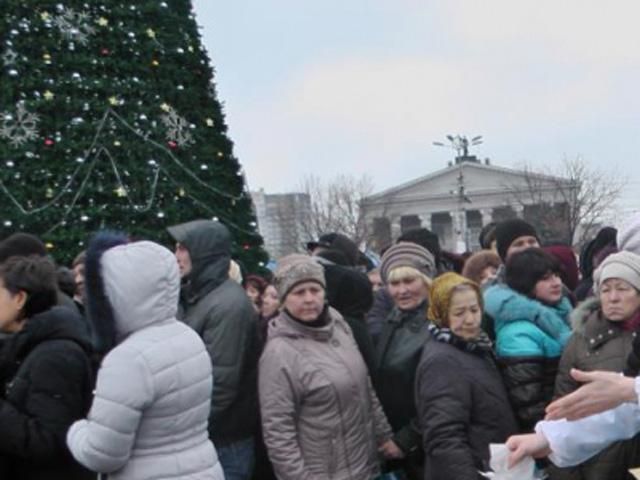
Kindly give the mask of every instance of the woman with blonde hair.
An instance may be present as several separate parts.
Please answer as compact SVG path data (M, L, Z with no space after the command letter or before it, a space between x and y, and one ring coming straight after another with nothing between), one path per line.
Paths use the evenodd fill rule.
M429 286L436 271L434 257L428 250L414 243L400 242L389 248L383 255L380 269L382 278L394 302L394 308L384 323L377 347L374 374L374 382L376 390L394 433L393 441L386 452L387 456L397 459L389 465L389 469L402 469L410 479L422 479L422 450L420 446L420 436L416 419L416 408L413 395L416 369L428 334L426 315Z
M428 315L430 322L428 326L429 336L416 375L416 398L425 456L425 479L479 480L479 472L489 471L489 443L504 443L518 428L499 372L496 365L490 339L481 328L483 303L479 285L455 273L446 273L434 280L431 288Z

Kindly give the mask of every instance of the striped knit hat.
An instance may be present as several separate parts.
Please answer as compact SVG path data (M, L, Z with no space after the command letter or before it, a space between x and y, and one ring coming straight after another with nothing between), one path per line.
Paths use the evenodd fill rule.
M386 283L390 272L394 269L400 267L412 267L430 278L434 277L436 273L435 260L433 255L423 247L411 242L400 242L387 249L383 256L380 271L383 282Z

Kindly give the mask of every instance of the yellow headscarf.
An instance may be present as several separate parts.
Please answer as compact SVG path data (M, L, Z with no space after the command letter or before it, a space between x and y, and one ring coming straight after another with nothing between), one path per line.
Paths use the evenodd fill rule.
M427 315L428 319L436 325L440 327L448 327L448 317L451 298L455 288L461 285L467 285L474 289L478 297L478 302L483 309L483 297L479 286L473 281L453 272L448 272L434 279L429 292L429 305Z

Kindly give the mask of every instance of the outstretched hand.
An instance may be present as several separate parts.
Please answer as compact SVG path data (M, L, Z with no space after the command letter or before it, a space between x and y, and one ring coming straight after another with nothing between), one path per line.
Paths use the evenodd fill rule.
M530 456L534 458L541 458L545 457L551 453L547 439L541 433L532 433L534 434L516 435L512 436L507 440L506 445L510 452L508 459L508 468L510 469L526 457Z
M637 396L635 392L635 383L633 378L623 376L618 373L598 371L590 372L585 372L572 368L571 375L576 381L585 384L574 392L551 403L546 409L546 420L555 420L565 418L569 420L576 420L614 408L626 402L637 402Z

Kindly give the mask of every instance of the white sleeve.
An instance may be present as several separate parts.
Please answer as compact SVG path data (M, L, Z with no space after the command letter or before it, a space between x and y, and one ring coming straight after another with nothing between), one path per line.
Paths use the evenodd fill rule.
M147 365L137 351L130 349L123 343L108 354L98 372L96 388L92 405L86 420L79 420L73 424L67 434L67 444L74 458L90 470L101 473L108 473L116 471L123 467L129 460L136 437L139 423L143 412L153 397L153 387Z
M549 457L552 462L559 467L567 467L577 465L589 459L616 441L630 439L640 432L640 406L636 403L625 403L616 408L576 421L559 420L555 421L540 421L536 426L536 432L543 434L549 443L552 453Z

